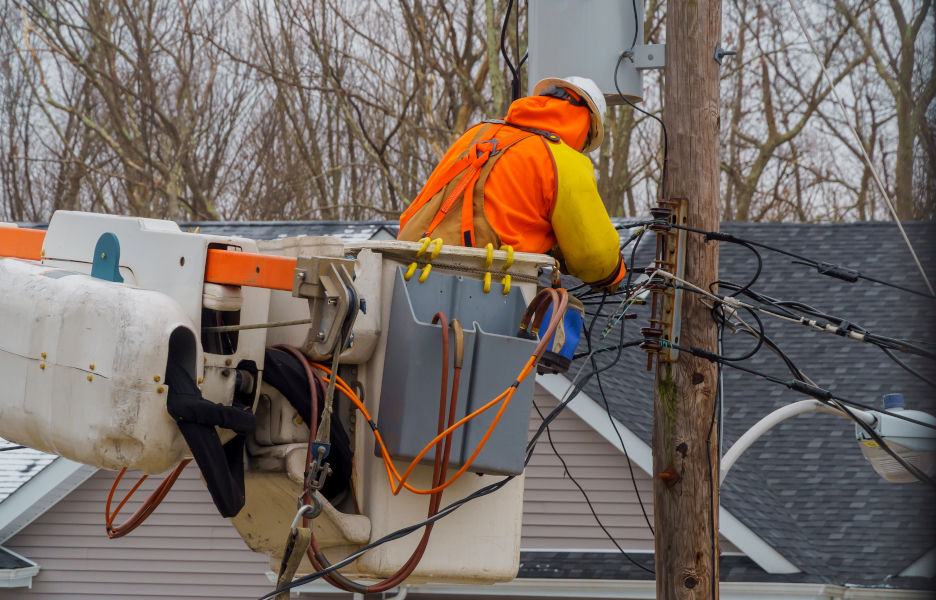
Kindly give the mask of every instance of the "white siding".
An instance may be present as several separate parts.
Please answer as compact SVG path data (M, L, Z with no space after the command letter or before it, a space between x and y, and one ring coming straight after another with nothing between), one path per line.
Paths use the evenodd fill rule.
M653 539L637 500L627 463L622 453L605 440L575 414L566 409L550 424L550 430L553 442L565 461L571 474L585 490L603 524L625 550L653 551ZM614 550L614 546L597 524L581 493L565 474L544 433L540 438L527 469L525 486L522 543L523 549ZM652 524L652 479L637 466L633 465L634 474L641 499ZM537 386L534 401L544 416L558 405L555 398ZM530 423L530 438L542 422L534 408Z
M104 506L116 472L99 471L41 517L7 541L4 546L40 564L42 569L34 581L34 588L3 590L2 599L86 600L112 597L156 599L203 598L253 599L272 589L265 573L270 569L267 557L249 551L228 521L219 516L194 464L189 466L152 517L127 537L116 540L107 538L104 528ZM653 551L653 540L640 509L624 456L571 411L564 411L551 425L552 438L572 473L587 492L604 524L625 550ZM568 478L544 435L540 440L527 471L522 534L523 549L614 550L613 546L598 526L582 496ZM652 523L652 479L634 464L634 477ZM161 475L147 480L123 509L118 522L130 515L161 479ZM537 386L535 401L544 415L556 406L555 398ZM114 507L137 479L133 472L120 484ZM533 410L530 426L531 436L542 421ZM722 552L738 551L723 540Z
M570 410L565 410L549 425L553 442L565 461L571 474L584 489L601 521L624 550L653 551L653 538L640 507L625 456ZM526 474L522 536L522 549L615 550L614 546L598 525L580 491L565 474L544 433L538 442ZM632 463L634 479L649 520L653 523L652 478L636 465ZM545 417L558 404L554 397L537 385L534 401ZM529 435L533 435L542 422L534 407L531 417ZM721 552L737 552L737 548L722 538L720 545Z
M156 599L203 598L253 599L272 589L265 574L269 569L268 559L247 549L234 527L218 513L193 463L183 473L155 513L140 527L124 538L112 540L105 533L104 512L107 495L116 473L100 470L51 509L4 544L8 548L38 563L42 569L33 582L33 589L10 589L0 594L5 600L24 599L85 600L111 597ZM118 522L129 516L163 477L148 478L118 516ZM131 472L122 480L114 501L114 508L140 474Z

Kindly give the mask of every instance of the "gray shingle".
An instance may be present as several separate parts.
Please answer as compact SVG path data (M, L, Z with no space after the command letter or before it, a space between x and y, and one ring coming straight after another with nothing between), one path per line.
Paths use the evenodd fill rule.
M806 573L828 582L875 586L894 576L934 545L934 496L921 484L892 484L881 479L862 456L850 423L832 415L814 414L793 418L764 436L735 464L721 489L722 505ZM936 304L924 298L864 281L850 284L825 277L776 253L763 250L764 272L754 289L773 298L801 301L884 335L933 341ZM765 317L766 332L811 379L840 396L879 407L882 393L903 392L910 408L936 413L936 402L927 386L895 365L878 348ZM896 226L888 223L837 224L833 225L724 223L722 231L855 269L865 274L911 288L926 290ZM617 366L600 376L615 416L646 442L651 442L652 410L652 374L646 372L646 356L629 349ZM768 412L804 397L768 381L725 368L725 449ZM741 283L754 272L750 250L723 242L720 247L720 277ZM905 227L923 263L933 270L936 226L909 222ZM786 380L791 377L782 362L767 350L745 365ZM634 339L648 315L648 307L637 307L638 321L628 325L627 339ZM725 353L735 356L748 347L743 339L726 336ZM932 363L912 357L906 361L933 377L936 373ZM584 388L591 397L601 401L597 380ZM638 250L637 265L646 265L652 256ZM604 365L610 360L606 354L598 360ZM873 543L875 552L864 552ZM872 513L867 506L881 507Z

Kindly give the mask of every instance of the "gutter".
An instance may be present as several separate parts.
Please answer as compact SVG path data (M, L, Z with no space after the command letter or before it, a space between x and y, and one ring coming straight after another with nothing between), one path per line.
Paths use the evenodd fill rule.
M512 581L490 585L475 585L432 583L405 584L391 591L400 594L387 599L407 597L411 600L420 596L487 597L620 599L625 600L654 600L656 596L656 583L652 581L575 579L535 579L519 578ZM903 590L880 588L856 588L833 585L806 583L763 583L721 582L720 587L720 598L724 600L880 600L930 600L933 596L931 591ZM336 591L324 581L320 580L292 589L308 597L333 595ZM275 574L267 573L269 579L275 582Z
M39 574L40 566L34 562L20 555L5 548L0 547L0 552L11 555L29 564L30 566L14 569L0 569L0 588L18 588L23 587L32 588L32 578Z

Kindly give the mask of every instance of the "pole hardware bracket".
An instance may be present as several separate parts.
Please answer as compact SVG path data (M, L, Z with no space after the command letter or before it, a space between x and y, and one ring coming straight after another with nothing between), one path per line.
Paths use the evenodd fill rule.
M648 353L648 371L652 370L652 357L655 353L662 362L677 362L679 351L672 346L679 343L683 290L666 285L666 281L656 275L657 270L663 270L673 274L681 279L685 278L686 231L682 229L674 229L672 225L685 225L687 221L688 207L688 198L674 198L669 200L659 200L656 207L649 209L655 221L647 227L657 234L656 252L652 265L643 270L650 280L647 289L652 293L650 322L650 326L640 331L647 340L640 347Z
M680 475L673 466L668 466L667 469L662 472L657 474L657 477L664 480L668 488L670 488L681 480L681 476Z
M634 66L638 71L653 70L665 68L666 64L665 58L665 44L650 44L646 45L637 45L623 52L624 57L630 59Z
M717 44L715 48L714 59L719 65L723 65L723 58L727 56L732 56L737 54L737 51L732 51L724 50L721 46Z
M353 281L354 260L345 258L311 257L298 257L294 275L292 293L293 297L309 299L311 324L306 342L302 350L306 356L322 359L329 357L337 345L343 329L349 331L361 305L354 300L359 298Z

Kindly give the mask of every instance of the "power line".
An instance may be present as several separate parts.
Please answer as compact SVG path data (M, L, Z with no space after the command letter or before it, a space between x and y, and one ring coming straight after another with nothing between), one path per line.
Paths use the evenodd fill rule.
M778 248L752 240L739 237L729 233L708 231L674 224L669 224L673 228L705 235L707 241L711 240L722 241L747 246L756 246L803 261L802 263L792 262L796 264L802 264L816 268L818 273L851 283L855 283L859 278L875 283L931 299L936 299L936 295L923 292L867 276L855 270L824 261L820 261L786 250Z
M896 223L931 294L936 296L936 292L931 284L901 223L893 203L865 148L865 146L857 132L851 124L847 111L835 88L833 81L828 72L817 48L813 41L795 0L789 0L791 7L808 42L820 65L822 72L829 84L831 92L837 102L845 121L855 138L865 160L885 200Z
M579 490L584 498L595 520L607 537L614 545L624 557L636 566L649 573L655 574L655 571L647 568L637 562L623 550L616 540L602 522L594 508L586 492L570 472L565 461L554 444L548 424L546 430L548 442L555 455L559 460L563 467L564 472ZM536 404L534 399L533 406L541 419L545 420L542 413Z

